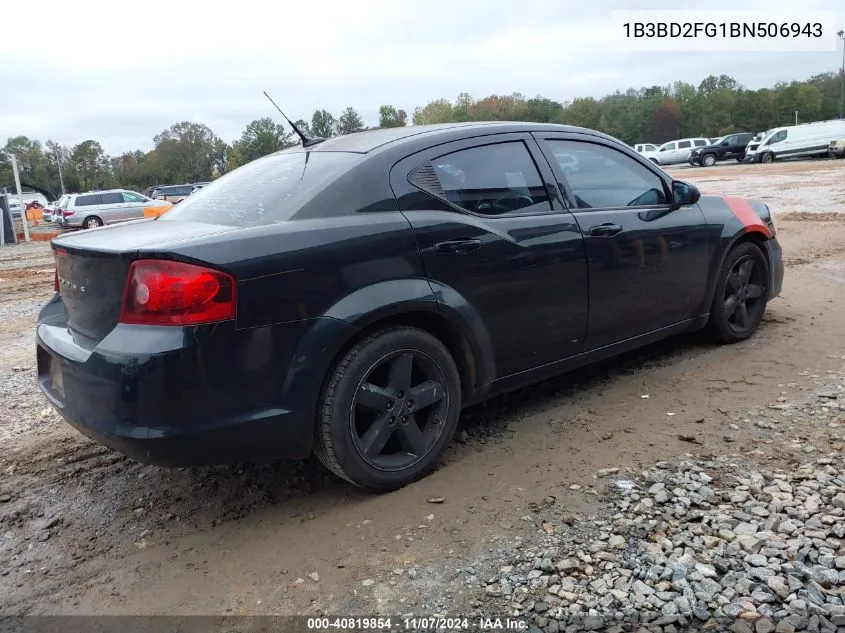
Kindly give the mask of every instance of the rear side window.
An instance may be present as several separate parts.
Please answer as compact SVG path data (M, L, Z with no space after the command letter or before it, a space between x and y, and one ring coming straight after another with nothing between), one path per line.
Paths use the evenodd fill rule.
M223 176L186 198L155 221L190 221L242 227L265 225L289 220L301 206L331 182L363 159L361 154L344 152L296 151L271 155L253 161Z
M708 141L705 139L698 139L694 140L694 146L697 147L702 147L708 145Z
M75 205L76 207L85 206L90 206L100 204L99 195L81 195L76 198Z
M107 193L100 194L100 204L122 204L124 201L122 194L118 192L109 192Z
M681 149L690 148L692 144L691 145L691 141L680 141L678 144L678 148Z
M551 210L548 194L535 164L525 144L519 140L461 150L442 156L431 161L445 198L454 204L471 212L486 215L499 215L511 213L544 212Z

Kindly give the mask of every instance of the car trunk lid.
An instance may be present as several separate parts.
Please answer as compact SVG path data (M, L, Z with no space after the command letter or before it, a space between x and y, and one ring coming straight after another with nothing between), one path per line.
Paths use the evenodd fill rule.
M238 229L232 227L194 223L172 222L165 224L156 220L148 220L116 227L82 231L57 238L53 242L60 297L68 312L68 326L71 331L99 343L118 324L130 265L139 257L139 250L153 246L158 250L167 246Z

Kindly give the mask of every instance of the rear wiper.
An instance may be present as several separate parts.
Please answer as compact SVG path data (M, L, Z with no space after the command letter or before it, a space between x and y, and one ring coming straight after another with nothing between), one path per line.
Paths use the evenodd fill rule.
M290 125L294 132L300 137L303 147L310 147L325 141L326 139L322 137L310 137L303 132L298 126L287 117L281 109L264 90L264 94Z

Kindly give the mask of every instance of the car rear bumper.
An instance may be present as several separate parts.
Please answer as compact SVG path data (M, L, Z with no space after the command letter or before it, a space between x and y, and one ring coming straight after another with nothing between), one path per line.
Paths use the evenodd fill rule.
M287 458L304 458L310 454L318 399L326 363L320 363L319 350L304 360L300 344L303 335L314 330L322 318L240 331L231 322L193 328L117 325L100 343L88 344L67 330L67 311L57 295L40 313L37 329L38 385L66 421L88 437L142 462L167 466L196 466ZM327 319L334 328L349 327L344 323Z
M765 242L767 255L770 266L770 286L769 299L772 299L779 295L782 289L784 277L784 265L782 249L777 239L773 238Z

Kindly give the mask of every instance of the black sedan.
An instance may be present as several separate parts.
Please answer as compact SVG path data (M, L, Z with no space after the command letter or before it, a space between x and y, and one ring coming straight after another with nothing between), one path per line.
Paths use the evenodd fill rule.
M702 196L694 186L672 179L620 141L586 129L545 124L477 123L383 129L307 143L258 159L213 182L159 218L65 235L53 240L57 293L40 313L36 332L39 385L63 417L81 432L142 462L181 466L316 455L333 473L373 491L399 488L433 470L453 435L463 407L573 368L675 334L706 327L718 340L730 343L747 339L758 328L768 301L780 293L784 266L768 206L735 197Z

